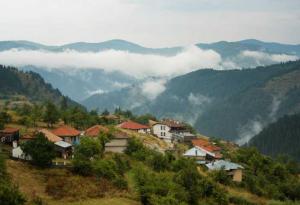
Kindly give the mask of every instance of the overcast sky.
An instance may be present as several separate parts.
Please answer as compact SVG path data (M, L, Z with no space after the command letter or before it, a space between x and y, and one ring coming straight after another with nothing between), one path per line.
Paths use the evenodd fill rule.
M267 41L272 41L295 44L300 44L300 0L253 0L249 1L243 0L0 0L0 40L27 40L50 44L61 44L79 41L98 42L113 39L123 39L135 42L150 47L160 47L180 45L187 45L199 42L211 42L223 40L233 41L250 38L254 38Z

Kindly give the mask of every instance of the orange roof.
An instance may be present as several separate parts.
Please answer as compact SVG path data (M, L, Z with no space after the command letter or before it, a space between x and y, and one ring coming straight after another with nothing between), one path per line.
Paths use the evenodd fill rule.
M109 130L109 129L103 126L99 125L94 125L96 126L93 126L89 128L85 131L85 135L88 136L94 137L98 136L100 132L108 132Z
M54 134L53 133L46 129L42 129L38 131L41 133L43 133L48 140L55 143L55 142L62 141L63 139Z
M134 130L145 129L149 129L149 126L144 125L131 121L127 121L122 123L119 125L120 128Z
M69 137L67 136L71 137L80 135L80 131L76 130L76 129L66 125L62 126L54 130L52 130L52 133L60 137Z
M201 139L195 139L193 140L192 141L193 146L197 146L202 148L210 152L219 151L221 150L221 148L211 144L212 143L207 140Z
M1 132L6 133L14 133L19 131L21 129L17 128L6 128L3 130L1 130Z

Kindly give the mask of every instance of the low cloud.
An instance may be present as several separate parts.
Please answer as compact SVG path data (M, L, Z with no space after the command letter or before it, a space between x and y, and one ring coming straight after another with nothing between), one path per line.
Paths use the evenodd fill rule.
M270 106L269 107L269 113L264 120L261 116L257 116L255 119L251 120L239 129L239 138L236 142L237 144L242 145L247 143L256 135L260 133L263 129L265 127L270 123L274 122L277 118L277 114L280 107L282 101L282 97L278 96L272 96L272 102Z
M221 56L216 52L212 50L203 50L195 46L189 46L175 56L162 56L150 54L139 54L115 50L108 50L95 53L91 52L79 52L72 50L66 50L63 52L53 52L41 50L25 50L13 49L0 52L0 62L3 64L18 66L32 65L49 69L54 68L63 69L70 68L74 69L91 68L101 68L108 72L116 71L120 71L126 74L136 77L141 78L149 76L161 76L170 77L190 72L202 68L209 68L220 67L222 60Z
M244 58L249 58L255 60L256 64L259 65L264 65L273 63L277 63L290 61L294 61L298 59L299 59L299 57L294 55L280 54L270 54L260 51L254 51L244 50L246 51L242 51L239 57Z
M199 106L210 102L211 100L211 99L205 96L200 94L196 94L190 93L188 97L188 101L193 105Z
M147 98L150 100L154 100L160 94L165 91L166 88L165 87L166 80L162 79L158 79L160 80L151 80L144 82L141 86L142 94Z
M251 138L256 135L260 132L261 132L264 127L264 125L261 120L262 119L258 118L254 120L251 120L245 125L240 129L239 139L235 141L237 142L236 143L240 145L245 145L243 144L248 143Z

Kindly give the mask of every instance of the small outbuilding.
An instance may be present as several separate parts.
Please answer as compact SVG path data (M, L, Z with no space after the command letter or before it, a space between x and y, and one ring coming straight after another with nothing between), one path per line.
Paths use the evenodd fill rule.
M240 182L242 181L242 170L244 169L243 166L240 165L229 161L223 160L219 160L206 164L206 167L210 170L219 170L223 169L231 176L233 181Z
M20 135L19 128L6 128L2 130L0 130L0 141L3 143L12 144L13 141L19 141Z

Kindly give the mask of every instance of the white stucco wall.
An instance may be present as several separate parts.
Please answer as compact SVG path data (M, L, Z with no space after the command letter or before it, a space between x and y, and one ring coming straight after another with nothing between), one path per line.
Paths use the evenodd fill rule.
M12 153L12 157L25 160L30 160L32 159L31 156L26 156L22 149L20 148L22 147L15 147L17 148L13 148Z
M158 123L158 124L153 125L152 129L153 133L153 134L162 139L169 141L172 139L172 133L170 133L170 127L166 125Z

